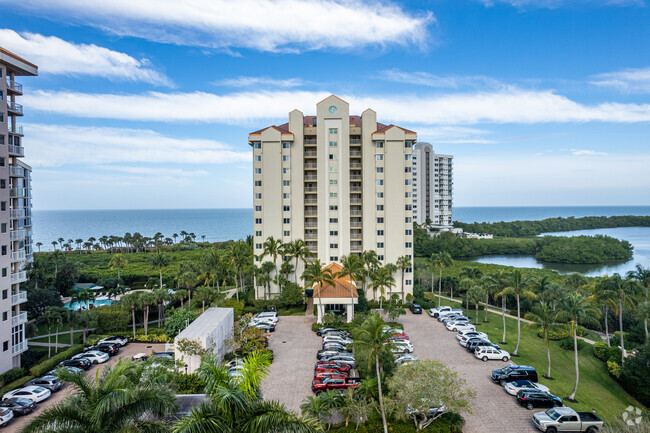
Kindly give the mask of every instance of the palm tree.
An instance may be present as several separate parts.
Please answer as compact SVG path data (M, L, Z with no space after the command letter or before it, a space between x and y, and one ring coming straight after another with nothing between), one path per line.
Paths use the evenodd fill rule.
M176 243L176 241L179 235L176 233L175 232L172 236L174 240L174 243Z
M482 286L474 285L468 290L466 295L468 302L472 301L475 305L475 324L479 325L478 324L479 304L485 297L486 290ZM487 310L487 303L485 307Z
M181 304L181 309L185 308L184 307L184 299L187 298L188 294L187 290L183 289L177 289L179 290L175 290L173 296L175 300L180 300Z
M576 272L571 274L565 278L565 284L575 290L575 294L578 294L578 290L587 283L586 278L581 274Z
M431 257L431 263L433 268L437 267L439 270L439 278L438 303L438 307L440 307L441 301L442 277L442 272L443 268L449 267L454 263L449 253L442 251L444 252L434 253Z
M459 272L460 277L464 277L468 278L472 280L476 280L480 279L483 275L482 271L479 268L466 266L461 269L460 274Z
M144 325L145 335L148 335L149 314L150 310L150 306L157 304L157 296L153 293L148 291L146 292L140 292L139 295L140 304L144 309Z
M342 270L334 277L341 278L349 277L350 286L350 292L351 304L354 305L354 293L353 286L356 286L356 282L358 278L363 278L364 272L364 264L360 257L355 255L350 255L341 257L341 262ZM349 316L348 321L353 320Z
M626 352L624 342L623 315L623 309L624 305L629 306L633 305L633 295L637 292L639 287L636 281L629 279L622 279L619 274L615 273L612 277L607 280L611 291L613 291L618 299L618 307L620 342L621 346L622 358L621 366L626 356Z
M55 331L55 354L58 353L58 343L59 327L63 324L63 320L67 313L67 309L63 307L50 307L50 310L54 310L53 318L53 322L56 326Z
M150 258L151 265L159 271L159 287L162 288L163 286L163 282L162 271L165 266L170 262L168 256L161 251L157 249Z
M605 307L604 318L606 341L608 348L610 345L609 328L608 324L609 312L610 305L616 312L616 303L614 300L617 294L612 288L612 286L609 281L609 277L605 276L595 285L595 293L587 299L591 301L602 301Z
M578 349L577 344L577 334L576 329L579 323L590 324L597 324L597 319L600 314L598 310L591 305L585 296L578 294L570 294L561 301L560 310L557 315L558 319L565 320L569 322L574 341L575 381L573 391L567 399L574 402L579 380Z
M558 284L551 283L545 286L545 289L541 293L541 297L546 301L551 303L553 311L555 311L558 300L564 296L566 292L566 288Z
M401 256L396 260L396 265L401 272L401 284L402 294L401 299L403 304L405 301L405 293L404 286L405 270L411 268L412 268L412 264L411 259L407 256Z
M638 263L635 270L628 273L628 277L636 279L645 289L645 304L647 305L649 302L650 278L650 268L645 268ZM649 338L648 321L648 317L646 314L643 319L644 319L644 328L646 339L647 341ZM39 250L40 253L40 247Z
M365 284L367 279L371 274L375 272L380 265L376 252L373 250L369 250L361 252L361 257L365 265L365 269L362 281L362 289L365 290Z
M155 297L158 308L158 327L160 328L162 325L162 321L164 317L164 303L169 300L170 296L168 290L161 288L153 290L153 293Z
M318 315L319 323L321 323L323 310L322 307L321 292L323 285L335 285L334 276L329 268L324 268L320 260L316 259L306 268L301 277L306 282L305 289L309 287L313 288L314 286L318 285L318 302L319 300Z
M211 248L209 252L206 257L206 265L208 269L214 276L212 283L213 290L214 288L215 281L217 285L217 289L219 289L218 284L220 274L222 274L223 262L222 253L215 248Z
M245 242L239 241L230 244L226 252L227 261L232 267L237 275L235 276L236 296L237 300L239 300L239 290L243 282L242 277L243 269L247 262L250 248ZM238 282L238 278L239 276L239 285Z
M191 311L191 296L192 290L196 287L197 283L197 275L194 270L188 267L184 270L181 269L181 272L177 279L178 288L179 287L185 288L187 292L188 302L188 311Z
M385 410L383 401L382 384L380 370L380 356L392 356L391 344L386 342L391 335L390 329L385 329L385 323L381 317L375 313L371 313L364 321L354 332L354 342L352 346L363 353L368 353L368 366L369 368L374 360L378 386L378 395L384 431L384 433L388 433Z
M45 312L43 316L45 320L47 328L48 340L48 358L52 357L51 356L51 330L52 326L57 320L58 315L58 311L53 307L49 307Z
M521 333L521 329L520 325L521 321L520 300L521 297L532 299L536 299L536 294L525 287L533 280L529 277L524 277L520 270L516 269L510 273L506 280L507 286L501 291L500 296L513 295L515 296L517 305L517 343L513 355L517 356L520 343Z
M121 278L121 269L126 267L128 265L128 261L125 259L121 253L116 253L118 254L114 254L108 264L111 270L116 269L117 269L118 285L119 287L119 281Z
M52 241L51 243L53 246L53 251L57 250L56 249L57 243L58 245L57 241Z
M274 272L275 266L271 261L266 261L261 264L260 269L260 274L263 284L264 289L265 287L265 299L270 299L271 295L271 291L270 284L272 280L271 276L272 270ZM259 278L257 283L260 283ZM267 295L268 292L268 297Z
M243 368L237 377L231 376L218 357L208 356L203 358L198 374L206 383L206 394L209 401L192 409L191 413L178 421L173 428L173 433L206 433L229 432L266 433L274 432L313 433L320 431L318 421L307 417L300 417L289 411L277 401L263 401L260 388L262 380L267 376L270 363L269 354L257 351L245 357Z
M389 272L391 276L395 274L396 273L398 269L397 265L396 265L392 263L385 263L384 268ZM392 287L396 286L395 285L395 281L393 277L393 286L389 286L388 289L388 299L391 304L392 302Z
M59 238L58 239L58 243L62 248L65 241L65 239L61 237Z
M84 344L86 343L87 333L89 326L94 326L97 322L98 317L95 309L90 310L85 310L79 311L76 317L76 322L83 327L82 342Z
M385 290L387 287L390 291L390 288L395 286L395 280L392 274L388 268L385 266L377 269L371 276L371 286L374 292L379 291L381 296L380 299L380 310L383 311L382 304L383 299L385 295Z
M136 321L135 312L136 308L140 308L141 304L141 297L140 299L141 292L137 292L131 293L125 295L121 298L120 302L131 309L132 317L133 338L135 339L136 331Z
M38 243L37 241L35 245L37 246L39 254L41 251L41 247L43 244L43 243L39 241Z
M297 239L292 242L286 245L285 251L288 255L290 259L294 259L295 263L294 267L295 283L298 284L298 264L301 260L306 266L307 262L307 259L314 256L312 252L308 249L305 241L301 239Z
M266 240L263 244L263 251L259 258L262 259L267 256L270 256L272 259L276 276L276 281L277 287L279 291L281 290L279 282L279 273L277 267L277 258L282 255L282 242L279 238L277 241L274 237L270 236Z
M328 410L327 403L325 399L320 396L325 394L320 394L316 396L309 396L305 402L300 405L301 412L304 416L318 420L318 422L322 422L322 417L328 414Z
M562 327L556 320L556 313L548 302L541 302L532 308L531 312L528 312L525 316L526 319L531 321L531 323L527 324L525 328L533 328L540 331L546 347L547 353L547 372L544 377L548 379L552 379L551 372L550 339L551 334L561 329Z
M102 369L101 375L88 377L82 373L72 373L61 368L57 373L60 379L70 384L74 390L68 397L55 405L45 409L21 431L28 433L38 433L45 432L54 433L87 432L119 433L128 432L163 432L168 431L164 423L150 420L154 418L162 418L176 413L176 398L171 385L171 375L149 374L145 364L136 364L127 360L120 360L116 365Z

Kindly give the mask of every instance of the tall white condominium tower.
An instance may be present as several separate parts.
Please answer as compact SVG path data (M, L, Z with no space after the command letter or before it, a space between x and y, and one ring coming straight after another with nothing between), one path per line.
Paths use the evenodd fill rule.
M423 224L429 219L434 227L445 228L452 226L452 192L453 186L452 163L453 156L437 154L433 151L432 144L421 142L415 145L413 149L413 217L418 224Z
M21 284L27 280L25 269L26 263L33 260L31 233L31 168L20 160L24 155L22 126L17 125L17 119L23 115L23 106L15 102L16 98L22 95L22 85L14 79L19 76L37 76L38 67L0 47L0 253L0 315L0 373L20 365L20 354L28 349L25 337L25 327L28 313L21 311L21 305L27 301L26 291L21 291Z
M415 132L393 125L377 123L375 111L366 109L361 116L350 115L348 103L333 95L316 104L316 116L305 116L297 109L289 113L289 122L278 126L270 126L249 134L249 144L253 147L254 211L254 252L257 257L262 254L264 241L271 236L286 243L299 239L305 240L308 249L325 264L339 262L343 256L354 254L359 255L365 250L375 250L381 264L394 263L401 256L413 257L412 206L412 148L417 139ZM405 292L412 293L412 269L405 269ZM392 293L401 294L401 276L398 270L395 277L398 282ZM300 263L296 273L300 276L304 268ZM257 294L261 298L264 292L260 289ZM267 256L262 261L274 260Z

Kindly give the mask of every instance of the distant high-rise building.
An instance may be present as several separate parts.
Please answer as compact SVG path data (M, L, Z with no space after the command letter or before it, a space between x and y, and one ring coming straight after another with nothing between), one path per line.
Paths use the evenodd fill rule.
M25 264L33 260L31 225L31 168L20 160L24 155L22 126L17 125L17 119L23 115L23 106L15 102L16 98L22 95L22 85L14 79L20 76L38 76L37 66L0 47L0 247L1 251L0 258L0 312L1 316L0 325L0 373L20 365L20 354L27 349L27 341L25 337L26 312L21 311L21 305L27 301L26 291L21 291L21 284L27 280Z
M452 163L453 156L437 154L433 151L432 144L421 142L415 145L413 149L413 218L419 224L424 224L429 220L433 226L444 228L452 226L452 194L453 186Z
M254 254L258 256L262 254L264 241L271 236L286 243L302 238L311 252L325 264L340 261L343 256L353 254L359 255L365 250L374 250L381 264L394 263L401 256L413 257L412 206L412 148L417 139L416 132L396 126L377 123L375 111L367 109L360 116L350 115L348 103L333 95L316 104L316 116L305 116L298 109L289 113L289 122L278 126L270 126L250 134L249 143L253 149ZM405 273L404 293L412 293L412 271L409 267ZM392 293L401 293L401 274L396 274L397 284ZM298 276L303 272L303 265L299 263ZM257 297L262 297L264 293L260 289ZM272 260L268 255L263 261Z

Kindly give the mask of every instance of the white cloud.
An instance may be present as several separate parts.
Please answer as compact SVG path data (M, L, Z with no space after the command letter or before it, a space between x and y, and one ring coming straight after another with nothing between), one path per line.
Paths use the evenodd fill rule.
M434 20L432 13L417 15L407 12L397 4L379 0L193 0L91 0L23 0L11 6L25 8L36 14L98 27L105 31L122 36L131 36L166 43L217 48L250 48L265 51L301 51L327 48L342 49L355 49L366 45L409 44L424 45L427 34L427 25ZM0 0L0 3L10 3L9 0Z
M235 78L220 80L213 83L216 85L230 87L251 87L256 86L289 88L302 86L305 83L299 78L275 79L268 77L237 77Z
M615 72L607 73L596 75L591 83L598 86L613 88L620 91L628 93L650 93L650 67L645 68L633 69L627 69Z
M232 147L217 141L201 139L167 137L151 130L101 127L86 127L62 125L30 124L24 126L29 135L28 163L36 167L55 167L70 164L96 165L115 164L161 164L165 163L182 164L228 164L251 161L251 151L236 151ZM118 166L111 169L134 174L144 174L153 173L155 169L148 167L134 167ZM158 174L164 174L168 169L160 168Z
M102 170L148 176L149 175L159 175L163 174L176 177L191 177L207 175L209 173L204 170L192 170L174 169L167 167L163 168L157 167L130 166L108 165L101 165L96 167L97 168Z
M486 6L490 7L496 4L504 3L522 9L529 7L532 8L543 8L554 9L562 7L573 7L582 5L586 5L599 7L614 6L624 7L625 6L645 6L645 0L477 0Z
M138 60L124 53L115 51L92 44L75 44L56 37L30 33L19 34L9 29L0 29L0 46L11 47L12 51L38 65L40 73L51 74L61 74L77 76L82 75L98 76L114 80L123 80L147 82L158 85L170 86L170 80L163 74L153 69L147 59Z
M410 127L409 129L417 130L419 141L428 141L432 143L459 144L488 144L495 143L495 140L485 138L485 136L491 133L490 131L474 128L451 126L436 126L434 127Z
M571 154L574 156L608 156L608 153L585 149L571 149Z
M369 107L377 111L380 122L390 122L429 125L433 124L452 125L487 123L517 123L528 124L544 122L588 122L592 121L629 123L650 121L650 104L629 104L609 102L593 105L582 104L552 91L535 91L515 89L509 89L501 91L456 93L444 95L406 94L371 97L347 95L338 95L351 103L351 113L359 113ZM179 93L150 92L142 94L121 95L109 94L90 94L75 92L38 91L28 93L23 99L26 106L33 110L56 113L69 116L147 121L173 122L177 121L233 123L259 126L263 121L274 120L286 121L287 113L295 108L301 109L305 114L314 113L316 102L328 96L328 92L294 91L263 91L234 93L219 95L205 92Z
M497 80L483 76L440 76L425 72L407 72L396 69L392 69L379 72L377 76L380 79L393 82L403 83L430 87L439 88L450 88L455 89L467 87L494 88L505 88L506 86Z

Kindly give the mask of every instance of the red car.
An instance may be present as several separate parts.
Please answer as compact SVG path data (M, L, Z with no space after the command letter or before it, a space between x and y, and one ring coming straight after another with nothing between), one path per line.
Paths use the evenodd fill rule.
M347 373L350 369L349 365L340 364L336 362L326 361L318 361L315 366L315 372L327 370L331 369Z
M324 379L324 378L336 375L340 375L346 377L350 375L346 372L345 372L333 369L328 369L324 368L326 369L317 369L314 374L314 378L317 379Z
M325 391L330 390L341 389L345 389L349 387L357 387L361 381L360 378L352 378L341 375L337 376L331 376L326 378L320 379L315 378L312 384L312 391L317 395Z

